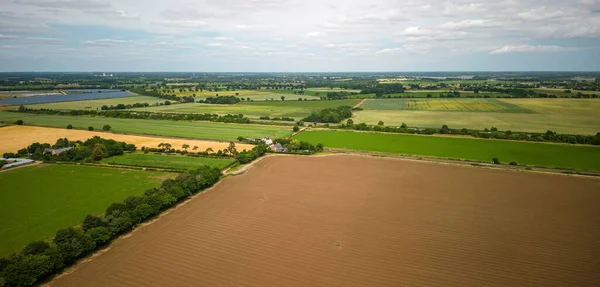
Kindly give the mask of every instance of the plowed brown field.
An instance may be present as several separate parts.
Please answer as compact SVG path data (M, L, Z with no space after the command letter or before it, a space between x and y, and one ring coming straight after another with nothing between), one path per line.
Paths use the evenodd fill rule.
M326 157L271 157L260 162L246 174L226 179L212 190L197 197L153 223L138 229L129 237L117 241L111 249L51 282L53 286L579 286L600 286L600 179L537 174L353 156L331 156Z

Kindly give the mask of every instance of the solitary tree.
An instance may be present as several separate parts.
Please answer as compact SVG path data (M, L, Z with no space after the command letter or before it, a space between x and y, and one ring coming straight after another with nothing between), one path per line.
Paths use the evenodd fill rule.
M293 127L293 132L298 132L299 131L299 127L297 125Z
M194 146L193 148L194 152L196 149L197 151L199 147L198 146Z
M209 147L210 148L208 148L204 151L207 153L212 153L215 151L213 149Z
M238 153L234 142L230 142L230 143L227 149L226 150L232 155L236 156Z
M187 150L190 146L187 144L183 144L182 147L186 152Z
M92 131L95 129L91 126L89 126L88 129L88 131Z
M284 101L285 100L285 96L281 96L281 100Z
M111 126L107 124L105 125L104 125L102 129L105 131L109 131L111 128Z
M383 121L379 121L378 124L379 126L383 126L384 124L384 122Z
M73 129L73 127L70 123L69 126L68 124L66 128L69 129Z

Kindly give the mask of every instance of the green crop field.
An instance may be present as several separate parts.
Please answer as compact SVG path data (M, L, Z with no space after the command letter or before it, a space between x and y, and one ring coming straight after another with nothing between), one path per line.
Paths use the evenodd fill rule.
M297 139L314 143L321 143L327 148L337 148L353 150L400 154L428 156L432 157L462 159L489 162L495 157L505 164L514 161L520 164L536 166L552 167L594 171L600 171L600 147L592 146L577 146L558 144L551 144L477 139L410 135L337 131L320 131L306 131L296 135Z
M128 97L107 99L93 100L75 101L67 102L47 103L41 104L27 105L26 107L33 109L42 109L65 110L98 110L104 105L110 106L113 105L123 104L125 105L139 103L147 103L151 105L165 102L165 100L154 97L144 96L134 96Z
M159 186L164 179L175 176L169 173L70 165L48 164L43 164L0 172L0 185L3 189L0 193L0 256L19 251L26 243L51 237L59 229L79 224L87 214L101 214L111 203L121 201L130 195L142 195L146 189Z
M595 134L600 131L600 119L597 115L600 108L600 99L461 99L459 100L491 101L508 109L501 112L477 112L421 110L407 110L405 99L389 99L384 100L367 100L360 106L364 111L355 112L353 118L355 123L364 122L370 124L375 124L379 121L383 121L386 125L398 126L404 123L413 127L440 127L445 124L453 128L460 128L481 129L495 127L502 130L506 130L530 132L545 132L549 130L561 133L572 134Z
M360 107L366 110L413 110L436 111L459 111L482 112L509 112L528 113L530 111L515 104L513 104L496 99L370 99L363 102Z
M109 164L115 164L136 166L161 168L184 169L195 169L202 165L206 165L216 167L222 169L234 162L234 159L225 159L201 157L196 157L172 155L159 155L153 154L131 153L104 159L100 163Z
M311 114L312 112L327 108L333 108L346 105L353 106L359 102L359 100L317 101L289 101L272 101L250 102L240 103L233 105L201 104L192 103L167 106L150 107L133 109L139 111L164 112L181 113L216 113L221 115L226 114L242 114L249 118L256 119L262 116L277 117L290 117L298 120Z
M170 136L189 138L219 140L229 141L235 139L239 136L256 138L267 137L271 137L275 138L288 136L292 133L290 127L272 126L265 126L203 122L175 121L161 120L125 119L78 116L64 116L18 113L12 112L0 112L0 121L13 122L20 119L27 125L32 125L52 127L65 127L71 123L75 129L87 129L88 126L93 126L96 130L100 130L104 125L109 124L113 131L124 133Z

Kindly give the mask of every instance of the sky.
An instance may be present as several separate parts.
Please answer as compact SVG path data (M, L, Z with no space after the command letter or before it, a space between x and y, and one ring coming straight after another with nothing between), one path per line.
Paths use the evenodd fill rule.
M442 71L600 71L600 0L347 0L75 0L0 0L0 71L107 71L274 72Z

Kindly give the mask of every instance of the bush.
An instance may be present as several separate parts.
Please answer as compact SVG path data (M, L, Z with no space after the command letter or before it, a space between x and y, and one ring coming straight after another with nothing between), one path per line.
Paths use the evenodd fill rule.
M66 129L73 129L73 127L70 123L69 125L67 125Z
M91 126L89 126L88 129L88 131L92 131L95 129Z
M82 229L85 231L93 228L100 227L104 227L106 226L106 222L100 217L89 214L88 214L85 218L82 224Z
M294 126L293 128L293 132L298 132L299 131L299 127L298 126Z
M508 164L515 166L519 165L518 164L516 161L512 161Z
M105 245L110 242L112 238L112 234L109 228L107 227L95 227L86 231L86 236L88 236L95 244L97 248Z
M48 242L42 241L34 241L25 246L22 252L23 255L36 255L43 254L46 250L50 248L50 246Z
M500 164L500 162L498 158L493 158L492 161L493 164Z
M104 125L102 129L105 131L109 131L111 128L111 126L107 124L108 125Z
M24 124L23 120L18 120L14 123L17 125L23 125Z

